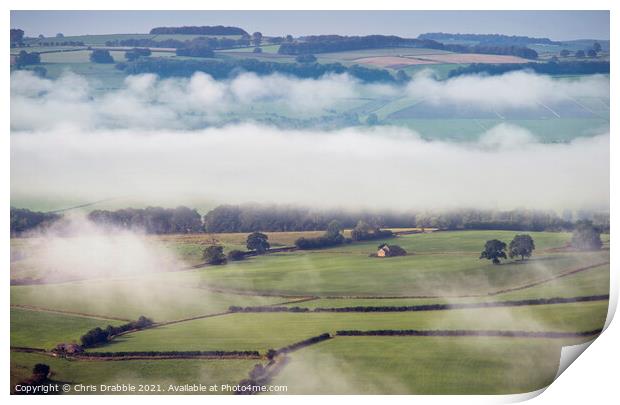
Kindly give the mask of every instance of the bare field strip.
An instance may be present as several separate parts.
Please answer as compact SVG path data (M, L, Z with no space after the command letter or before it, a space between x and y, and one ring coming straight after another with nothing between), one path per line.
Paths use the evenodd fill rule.
M520 57L509 55L500 55L478 54L470 53L472 54L458 53L453 54L441 54L429 56L424 56L423 59L432 61L436 63L452 63L456 64L477 63L491 63L495 64L518 63L527 63L532 61Z
M420 65L436 64L440 63L432 60L394 56L379 56L375 57L369 57L357 59L356 58L355 62L373 65L381 67L399 66Z

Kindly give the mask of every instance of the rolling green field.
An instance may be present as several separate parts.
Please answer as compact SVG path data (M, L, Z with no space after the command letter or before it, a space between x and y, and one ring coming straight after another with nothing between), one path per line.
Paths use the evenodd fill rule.
M338 330L416 329L421 330L487 330L577 333L602 328L607 315L607 300L563 304L405 312L289 313L225 313L229 306L287 305L312 308L478 302L609 294L609 235L603 235L604 249L597 252L576 252L565 249L571 234L555 232L529 232L537 245L531 260L508 260L498 266L477 258L485 241L495 238L509 242L517 231L444 231L399 236L388 241L406 248L408 256L385 259L370 257L381 241L359 242L322 250L274 253L227 264L173 272L158 271L128 278L96 279L49 284L11 286L11 305L32 306L11 308L11 345L50 349L59 343L75 341L90 328L125 322L102 318L136 319L140 315L151 317L157 322L180 321L116 337L107 344L87 350L95 352L225 350L259 350L261 354L325 333L335 334ZM290 361L270 383L287 385L290 393L516 393L534 390L548 385L556 374L561 345L576 344L588 339L437 337L339 337L290 353ZM36 354L11 352L11 383L26 379L35 361L52 365L53 380L82 384L126 381L156 383L238 383L255 364L266 360L161 360L92 361L55 359ZM242 248L247 234L155 235L148 242L161 244L183 260L196 263L203 247L215 239L229 249ZM32 253L27 239L11 241L15 256L16 277L24 275ZM305 233L268 233L274 246L288 246L299 236L316 236L321 232ZM89 316L79 316L59 311L76 312Z
M87 331L98 326L104 327L109 324L116 325L123 323L121 321L55 313L12 308L10 313L11 329L11 346L32 347L37 348L50 349L54 347L59 343L64 343L79 342L79 338Z
M243 296L218 293L194 287L187 287L160 280L142 279L112 280L98 280L36 286L12 286L11 303L17 305L28 305L60 311L77 311L88 314L132 320L144 315L158 322L169 321L214 314L226 311L230 305L268 305L286 301L286 299L273 297Z
M493 308L441 311L430 311L395 313L238 313L169 325L118 337L112 344L93 349L93 351L186 350L266 350L283 346L328 332L334 333L338 330L370 330L393 329L448 330L461 329L484 330L521 330L541 332L550 331L587 331L601 328L606 318L608 303L600 302L508 308Z
M349 337L330 340L292 354L290 363L274 380L274 384L288 385L290 394L311 394L319 391L328 394L501 394L530 392L544 387L552 382L557 371L562 344L578 344L579 340L556 341L549 339L452 338L420 337Z

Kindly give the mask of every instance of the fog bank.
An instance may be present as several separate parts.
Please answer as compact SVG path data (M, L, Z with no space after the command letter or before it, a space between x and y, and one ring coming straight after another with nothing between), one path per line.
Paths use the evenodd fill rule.
M525 129L502 124L482 134L478 142L460 143L422 140L414 131L394 127L352 128L335 131L290 131L247 124L190 131L168 130L99 130L91 132L73 129L13 133L11 156L11 192L14 197L31 195L76 196L88 201L119 196L134 197L154 205L168 197L203 197L212 201L231 203L251 201L369 208L443 208L466 207L509 209L517 207L544 209L609 208L609 134L578 139L566 144L541 144Z

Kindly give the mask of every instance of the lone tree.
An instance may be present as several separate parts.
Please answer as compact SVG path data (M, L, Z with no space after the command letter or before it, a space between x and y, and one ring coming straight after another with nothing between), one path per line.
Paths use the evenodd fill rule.
M492 260L493 264L500 264L500 258L507 258L505 250L506 248L506 243L496 239L486 241L484 249L481 253L480 259L485 259Z
M533 250L535 250L535 245L533 240L530 235L526 234L521 235L516 235L510 243L508 247L508 253L510 258L520 256L523 261L526 257L529 258L532 254Z
M32 380L37 383L40 383L48 379L48 377L50 374L50 366L46 364L41 363L37 363L34 367L32 373Z
M203 258L207 264L218 265L225 264L227 261L226 257L223 252L223 247L218 245L212 245L205 248L203 252Z
M250 250L254 250L258 254L264 254L270 247L268 240L268 236L262 233L258 232L254 232L248 235L246 243L246 247Z
M581 220L577 222L573 231L571 243L572 247L579 250L600 250L602 243L600 236L600 230L593 225L592 221L588 220Z
M592 48L594 51L598 53L599 52L603 49L602 48L600 44L601 43L595 42L594 41Z
M254 32L252 35L252 42L253 42L255 46L259 46L261 44L263 35L262 34L261 32Z

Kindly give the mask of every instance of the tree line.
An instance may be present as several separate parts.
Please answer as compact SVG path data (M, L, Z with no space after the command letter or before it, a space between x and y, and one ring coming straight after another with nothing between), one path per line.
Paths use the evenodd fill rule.
M196 210L183 206L173 208L149 207L141 209L131 208L121 209L113 211L105 210L95 210L90 212L87 217L93 222L98 224L123 228L133 230L139 230L153 234L194 233L200 233L204 232L204 227L200 215Z
M44 229L62 217L61 215L54 213L49 213L32 211L28 209L23 209L11 207L10 210L10 234L12 237L21 235L28 231L38 228L39 229Z
M238 47L246 47L250 45L251 41L249 37L242 37L237 39L229 38L200 37L189 40L180 40L171 38L158 40L149 38L132 38L117 40L110 40L105 42L105 46L114 47L122 46L125 47L138 47L161 48L174 48L176 49L200 46L212 49L228 49Z
M128 74L154 73L162 77L171 77L175 76L190 77L196 72L205 72L217 80L226 79L237 76L244 72L250 72L260 75L268 75L277 73L302 78L319 78L326 74L348 74L364 82L382 82L393 83L398 80L388 71L384 69L373 69L355 65L348 67L338 63L321 64L317 63L283 63L259 60L250 58L223 60L177 60L169 58L145 58L130 62L117 64L117 68Z
M80 356L85 357L155 357L177 357L181 358L188 357L195 357L202 356L228 358L246 358L250 357L255 358L259 358L261 354L257 351L233 351L213 350L211 351L142 351L120 352L89 352L81 353Z
M572 231L577 220L589 220L602 233L609 233L609 212L578 211L573 215L573 211L566 211L560 217L555 211L522 209L512 210L489 210L463 209L439 211L377 211L326 209L314 209L306 207L285 205L242 204L238 205L219 205L201 217L197 210L182 206L174 208L150 207L138 209L130 208L115 210L92 210L87 217L95 223L129 229L136 229L155 234L184 233L225 233L254 232L258 230L265 232L280 232L325 230L335 219L343 229L355 229L351 236L353 240L382 239L389 237L388 231L379 228L436 228L444 230L465 230L470 229L489 230L540 231ZM18 236L37 227L45 227L63 217L59 214L39 212L11 207L11 236Z
M281 44L277 53L287 55L295 55L336 52L366 49L390 48L425 48L443 50L461 53L476 53L489 54L512 55L530 59L538 59L538 54L535 50L522 46L511 44L480 44L476 45L446 44L428 38L404 38L396 36L377 35L359 36L319 35L303 37L303 41L298 41Z
M588 302L605 300L609 300L609 295L595 295L588 296L561 298L562 297L550 298L542 298L506 301L470 303L442 304L429 304L409 306L365 306L343 307L319 307L311 309L306 307L266 306L254 306L248 307L232 306L228 307L230 312L252 313L289 312L293 313L316 312L402 312L435 311L461 309L467 309L520 306L543 305L583 302Z
M87 348L106 343L115 336L130 330L142 329L152 325L154 321L144 316L140 316L138 320L129 322L119 326L115 326L109 325L104 329L97 327L90 330L80 337L80 341L83 348Z
M598 329L594 330L581 332L541 332L519 331L487 330L368 330L364 331L358 330L340 330L336 332L336 336L478 336L501 337L522 337L545 338L557 338L580 337L591 336L599 334L602 330Z
M501 75L512 71L523 70L528 70L539 74L558 75L589 74L610 74L610 61L577 61L559 62L551 61L544 63L504 64L471 64L467 66L462 66L450 71L448 75L450 78L465 75L477 74L496 75Z
M418 35L418 39L423 39L432 40L440 42L449 41L474 41L480 43L498 44L507 45L518 45L525 46L531 44L562 45L562 42L553 41L548 38L540 37L518 36L511 36L500 34L455 34L439 32L433 33L426 33Z
M219 25L215 26L193 26L171 27L166 27L164 26L152 28L149 33L152 35L172 34L191 35L205 35L228 36L233 35L250 36L247 32L241 28L232 26L226 26Z

